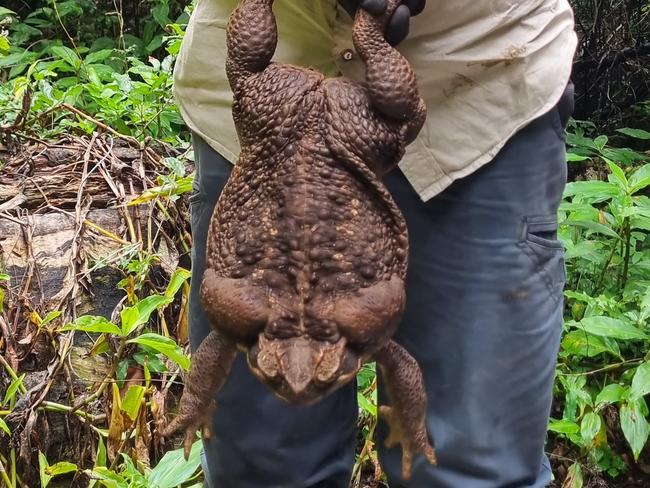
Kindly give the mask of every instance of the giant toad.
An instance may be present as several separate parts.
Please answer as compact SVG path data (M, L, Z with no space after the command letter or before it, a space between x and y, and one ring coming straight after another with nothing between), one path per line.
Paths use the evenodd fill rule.
M253 373L282 399L295 404L310 404L353 379L364 361L378 361L392 406L381 406L380 412L390 425L389 444L402 443L404 477L409 477L413 454L420 453L435 464L434 451L427 438L425 423L426 399L420 370L414 359L392 339L405 304L404 281L407 267L408 241L406 225L398 208L381 182L381 177L396 166L406 147L416 137L426 117L426 108L418 93L415 76L407 61L383 39L384 23L399 2L391 0L384 17L375 17L364 11L357 12L353 32L354 45L367 67L365 85L343 78L328 79L313 70L271 62L278 38L271 0L242 0L230 18L227 30L227 75L234 94L233 113L242 152L213 213L208 240L207 268L202 281L201 300L214 328L195 353L177 418L163 431L164 436L184 428L186 454L199 427L208 428L216 393L225 381L236 353L242 350Z

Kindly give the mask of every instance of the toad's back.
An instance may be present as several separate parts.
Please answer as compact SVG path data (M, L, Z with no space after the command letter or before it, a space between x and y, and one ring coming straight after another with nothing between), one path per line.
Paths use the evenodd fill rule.
M399 128L377 118L371 107L365 89L353 82L344 80L326 80L317 72L288 66L270 65L262 74L251 79L236 97L233 112L241 139L242 154L219 201L211 227L208 266L223 278L244 279L265 289L270 301L292 313L297 313L326 296L345 294L395 276L404 277L406 265L406 233L404 223L392 200L371 168L379 172L399 158Z

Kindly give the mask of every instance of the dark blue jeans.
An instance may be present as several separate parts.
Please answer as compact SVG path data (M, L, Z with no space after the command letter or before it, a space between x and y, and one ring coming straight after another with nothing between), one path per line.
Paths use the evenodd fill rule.
M567 94L558 106L517 133L488 165L461 180L427 203L422 202L399 171L392 172L385 180L408 222L411 244L410 264L407 282L407 309L396 338L421 364L428 393L428 426L435 443L439 464L436 468L417 458L410 483L400 482L400 449L383 449L384 425L378 429L380 458L392 488L498 488L543 487L552 479L543 449L552 396L552 387L562 321L564 269L562 244L556 238L556 214L566 180L566 169L563 125L571 110L572 94ZM354 384L342 389L312 407L293 407L278 400L251 375L240 357L219 396L212 441L205 443L206 485L215 488L266 488L347 487L354 459L357 408ZM193 277L190 301L191 346L195 348L211 329L197 297L204 266L205 246L208 224L214 205L230 171L230 164L198 137L194 139L197 173L192 203L193 249Z

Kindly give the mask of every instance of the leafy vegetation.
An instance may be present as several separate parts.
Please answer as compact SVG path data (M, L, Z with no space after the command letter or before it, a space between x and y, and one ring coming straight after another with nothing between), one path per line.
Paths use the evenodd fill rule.
M593 480L641 479L649 462L650 417L647 400L650 389L650 182L648 102L636 99L632 110L640 124L600 134L595 123L572 121L567 140L572 181L568 184L559 213L560 236L566 247L567 282L565 323L555 386L556 401L549 427L549 452L563 488L579 488ZM161 146L178 148L178 153L159 158L167 173L156 174L156 185L144 187L124 204L124 208L158 208L164 215L192 189L190 142L171 95L171 72L192 6L170 0L148 0L123 6L121 1L44 0L26 11L21 1L0 8L0 146L31 141L54 141L70 134L93 137L101 131L144 151ZM33 307L27 317L13 318L31 332L33 341L43 336L50 351L59 351L69 334L91 337L89 356L103 358L107 366L102 379L87 395L68 404L42 399L33 409L78 419L95 443L91 457L47 459L47 453L37 452L38 473L24 471L18 439L25 428L22 408L33 370L13 367L10 360L0 355L0 438L7 441L0 450L0 478L7 487L28 486L27 479L36 479L45 487L62 478L81 485L116 487L147 487L200 486L199 443L195 444L189 460L152 439L151 428L164 412L164 394L190 362L181 347L187 339L185 310L189 273L180 265L160 278L161 257L129 221L124 237L113 235L89 221L85 225L123 245L115 256L95 256L90 269L113 267L119 274L120 299L111 315L70 314L65 309L39 310ZM374 365L366 365L359 374L360 444L352 485L361 487L367 475L376 482L381 478L373 442L377 395ZM8 319L15 298L9 270L0 270L0 325ZM647 8L637 2L627 33L642 46ZM583 22L587 41L602 49L595 23ZM589 2L577 2L579 17L590 11ZM0 336L0 352L12 338ZM189 246L181 235L181 249L187 255Z

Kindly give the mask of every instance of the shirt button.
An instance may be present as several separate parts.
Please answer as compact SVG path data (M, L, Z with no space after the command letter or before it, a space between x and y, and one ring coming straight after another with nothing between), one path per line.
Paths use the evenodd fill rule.
M353 59L354 55L353 50L348 48L349 49L346 49L341 52L341 56L344 61L350 61Z

